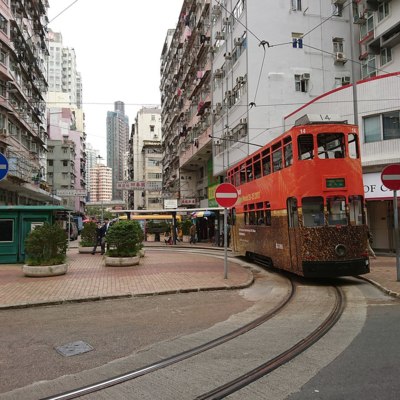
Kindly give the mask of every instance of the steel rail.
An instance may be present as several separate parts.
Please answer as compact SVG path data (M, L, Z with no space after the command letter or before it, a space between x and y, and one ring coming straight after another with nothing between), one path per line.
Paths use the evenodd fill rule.
M277 314L293 299L295 292L295 285L292 278L287 277L291 285L287 295L283 300L270 311L245 325L226 334L203 344L146 366L117 376L75 389L58 394L43 398L40 400L65 400L74 399L85 395L103 390L112 386L120 384L174 364L182 361L206 351L223 344L233 339L254 329L269 320Z
M231 381L197 397L195 400L214 400L221 399L240 390L241 389L273 371L293 359L299 355L323 337L337 322L343 313L345 306L345 296L342 290L335 286L336 299L335 304L327 318L312 332L306 337L287 350L270 360L262 364L256 368Z

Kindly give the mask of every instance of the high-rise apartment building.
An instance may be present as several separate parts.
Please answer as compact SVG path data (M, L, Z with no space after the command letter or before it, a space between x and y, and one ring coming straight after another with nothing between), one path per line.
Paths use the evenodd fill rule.
M90 181L90 173L91 169L95 167L97 164L99 160L100 156L99 150L95 149L94 148L89 142L86 147L86 179L87 177L86 186L88 194L88 201L90 201L90 194L91 190Z
M137 188L130 193L129 202L131 208L140 209L158 209L162 208L161 188L162 186L162 158L161 135L161 108L149 108L143 107L136 115L135 122L132 126L130 141L129 180L139 183Z
M119 101L114 103L114 111L108 111L107 114L106 124L107 138L107 166L112 169L112 196L113 200L122 200L124 196L122 190L117 190L117 183L124 180L124 156L129 148L128 144L129 136L129 118L125 114L125 107L123 102Z
M48 75L49 89L47 96L49 119L48 131L49 137L53 142L59 139L60 143L55 147L62 147L64 143L70 141L75 144L74 168L73 169L74 179L69 180L70 189L75 189L79 193L86 191L86 138L84 118L84 114L81 106L82 96L82 88L80 74L77 69L76 55L74 49L64 46L61 33L55 32L50 30L48 34L49 44L49 62ZM77 196L74 198L63 198L62 202L72 207L75 212L83 214L86 201L85 196ZM54 168L51 184L55 193L65 187L66 183L63 179L59 180L60 175L56 168ZM62 159L53 162L61 161L66 161Z
M15 0L0 1L0 152L7 158L9 167L8 174L0 183L0 205L28 205L43 204L52 200L50 189L46 181L46 154L47 132L45 95L47 91L47 60L48 52L46 32L48 1L44 0L23 2Z
M100 163L90 169L90 176L91 198L91 202L102 202L106 203L111 201L112 197L112 169Z

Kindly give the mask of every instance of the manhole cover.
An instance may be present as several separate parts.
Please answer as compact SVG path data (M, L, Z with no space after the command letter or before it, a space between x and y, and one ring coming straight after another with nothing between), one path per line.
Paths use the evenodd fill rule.
M60 354L67 357L76 355L84 353L93 350L93 347L86 343L82 341L77 341L75 342L69 343L59 347L56 347L56 351Z

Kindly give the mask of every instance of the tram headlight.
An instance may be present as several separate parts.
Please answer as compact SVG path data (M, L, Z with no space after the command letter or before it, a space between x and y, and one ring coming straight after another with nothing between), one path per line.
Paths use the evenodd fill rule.
M335 253L340 257L344 257L346 255L347 251L347 247L345 245L341 244L340 244L335 247Z

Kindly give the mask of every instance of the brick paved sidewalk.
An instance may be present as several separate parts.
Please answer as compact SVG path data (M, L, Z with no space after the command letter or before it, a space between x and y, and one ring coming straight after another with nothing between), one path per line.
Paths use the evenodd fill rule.
M173 252L163 248L156 249L146 248L146 255L141 261L139 266L129 267L105 267L102 255L79 254L77 248L72 245L68 252L69 269L66 275L41 278L29 278L24 276L21 269L21 265L0 265L0 308L4 308L71 301L95 300L105 298L138 296L142 295L211 289L244 287L252 284L253 276L250 270L232 262L228 262L228 279L224 279L224 260L219 258Z
M382 290L387 293L395 297L400 298L400 282L397 281L396 257L392 256L379 256L375 259L370 258L370 268L371 272L364 277L373 283Z

